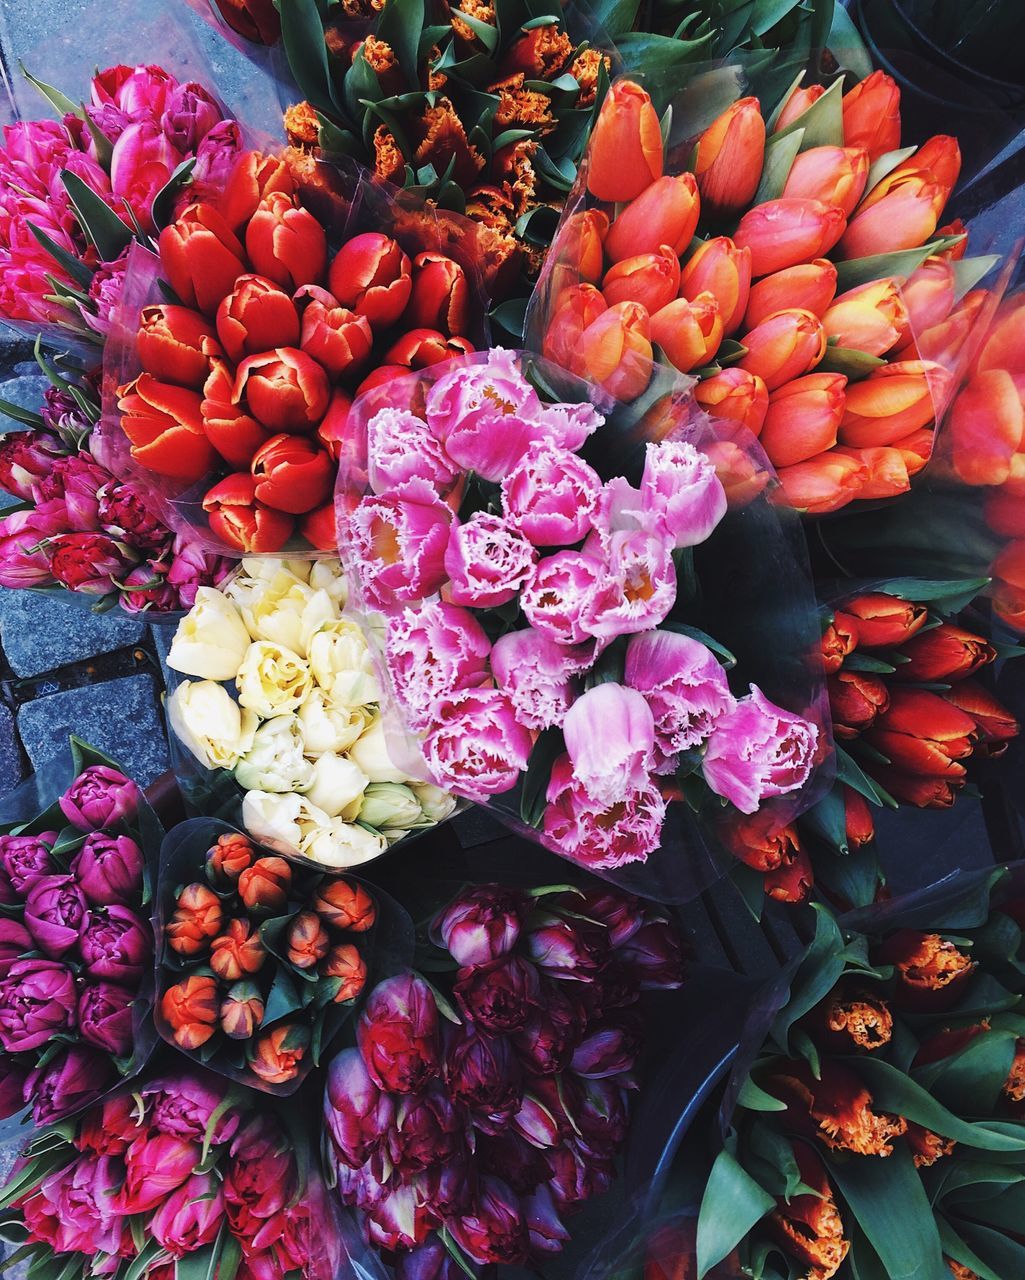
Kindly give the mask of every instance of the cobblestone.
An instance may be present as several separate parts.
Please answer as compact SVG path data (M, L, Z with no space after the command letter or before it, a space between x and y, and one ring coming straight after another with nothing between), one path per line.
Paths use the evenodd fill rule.
M144 624L116 611L100 615L91 612L87 603L27 591L1 589L0 594L0 639L13 671L20 677L31 677L139 643L144 634Z

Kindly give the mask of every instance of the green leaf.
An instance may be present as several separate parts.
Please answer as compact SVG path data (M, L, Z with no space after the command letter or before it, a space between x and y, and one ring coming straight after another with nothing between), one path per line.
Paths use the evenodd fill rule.
M871 191L879 182L911 156L918 149L914 146L903 148L885 153L876 160L870 167L865 186L865 192Z
M950 245L959 241L962 237L946 237L917 248L870 256L837 263L837 294L842 293L862 284L889 276L909 277L927 258L938 253Z
M802 126L786 133L772 135L766 143L764 162L761 178L752 204L757 205L767 201L780 198L796 158L800 151L804 136L804 130Z
M36 429L42 428L45 424L41 415L37 413L0 398L0 413L26 426Z
M164 1252L163 1247L157 1240L151 1238L131 1262L124 1276L124 1280L139 1280L148 1273L156 1258Z
M957 260L951 263L954 275L955 300L959 301L979 283L1001 260L1000 255L987 255Z
M942 1104L954 1108L961 1114L984 1116L995 1114L1002 1090L1013 1065L1018 1036L1013 1032L992 1029L977 1036L958 1052L915 1073L915 1079Z
M58 244L46 233L29 221L26 225L33 236L75 282L85 288L90 287L94 272L78 258L62 246Z
M803 815L801 821L815 833L844 855L848 852L848 846L846 830L846 808L841 787L833 787L821 800Z
M536 829L541 823L547 803L547 790L555 760L565 751L565 743L561 730L553 727L542 731L534 745L529 757L523 780L520 807L521 820Z
M196 162L196 157L192 157L180 163L175 169L166 183L155 196L152 205L152 219L158 231L162 229L172 221L174 213L174 206L181 191L189 184Z
M990 582L989 577L963 579L939 580L904 577L889 579L875 586L875 590L917 603L942 604L948 612L956 613L967 607Z
M216 1274L218 1254L215 1243L185 1255L176 1261L175 1268L175 1280L213 1280Z
M860 80L868 77L874 70L872 59L854 23L846 9L841 3L836 3L833 10L831 26L827 42L829 49L841 67L846 68Z
M764 1090L748 1077L742 1085L737 1098L738 1105L749 1110L762 1112L787 1111L787 1104L773 1097Z
M960 1230L965 1240L991 1271L1002 1280L1010 1280L1025 1275L1025 1246L1011 1239L1005 1234L977 1224L965 1222L960 1224Z
M290 0L280 6L282 45L299 89L315 109L332 116L337 114L339 105L335 98L321 14L316 0Z
M837 346L827 346L824 356L816 367L816 371L846 375L849 381L859 381L869 376L873 371L886 363L884 359L856 349L844 348Z
M501 303L491 311L490 317L494 325L498 325L516 338L522 340L524 331L528 298L514 298Z
M457 8L451 10L453 16L461 20L467 25L489 54L493 53L498 46L499 34L496 27L477 18Z
M991 1270L956 1233L944 1217L938 1214L937 1219L943 1251L945 1255L969 1269L981 1280L1005 1280L1002 1276Z
M53 107L59 116L74 115L86 120L86 114L81 105L74 102L59 90L35 77L19 61L19 68L26 79Z
M845 669L881 674L893 674L897 668L891 663L865 653L855 652L846 657L843 664Z
M837 779L877 806L882 805L894 809L898 807L897 802L884 789L869 778L850 754L843 747L836 746Z
M263 1025L268 1025L299 1010L304 1005L295 983L284 965L279 965L265 1005Z
M805 111L793 122L773 137L780 138L798 130L804 131L799 150L803 152L821 146L843 146L842 100L843 80L839 78Z
M102 261L107 262L115 260L132 240L132 231L118 216L78 175L63 169L60 175L84 232L95 247Z
M697 1227L697 1271L699 1280L728 1255L756 1224L761 1219L775 1207L775 1200L750 1176L729 1151L722 1150L714 1163L702 1198Z
M378 22L377 37L390 45L410 87L416 86L420 83L419 70L419 55L420 39L425 19L425 9L424 0L387 0ZM477 20L463 19L476 31ZM497 31L489 27L492 32L497 44Z

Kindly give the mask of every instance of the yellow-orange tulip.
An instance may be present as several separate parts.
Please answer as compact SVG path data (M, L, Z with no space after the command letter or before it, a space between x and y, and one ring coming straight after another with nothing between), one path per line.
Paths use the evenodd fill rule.
M1013 460L1021 451L1025 434L1025 413L1012 376L1005 369L990 369L976 374L957 395L947 421L946 432L952 465L962 481L969 485L1002 485L1011 477Z
M609 306L622 302L636 302L642 304L650 314L654 314L676 297L680 282L680 264L676 253L670 246L662 245L657 251L644 253L621 260L611 267L602 281L602 293Z
M698 143L694 170L705 211L713 218L721 218L738 212L749 204L757 189L763 168L765 144L765 126L757 98L747 97L733 103L703 133Z
M893 79L881 71L875 71L845 94L842 102L844 141L847 146L864 148L873 162L884 154L899 148L901 139L900 90Z
M821 85L813 85L806 88L795 88L791 93L781 111L774 126L773 132L778 133L791 124L825 93L825 87Z
M694 175L688 172L680 175L660 177L622 211L612 224L605 238L604 249L609 261L616 262L639 253L654 251L662 244L669 244L679 256L683 254L693 238L700 215L700 199Z
M864 193L869 171L868 153L863 148L827 146L820 146L809 150L798 155L787 178L782 195L788 198L807 198L838 206L848 217Z
M960 149L956 138L948 135L936 135L927 140L900 168L928 174L944 188L948 197L960 175L961 161Z
M572 285L558 295L543 341L542 352L546 358L568 369L575 359L582 332L607 309L607 304L600 291L592 284Z
M864 464L835 450L830 450L805 461L783 469L778 472L782 496L787 504L810 514L822 514L838 510L860 495L861 488L867 479L867 471Z
M613 85L606 96L591 136L587 166L587 188L599 200L614 202L633 200L655 180L662 176L664 160L660 123L649 94L633 81L624 80Z
M770 315L780 310L795 307L822 316L834 298L837 284L837 271L835 265L827 259L821 258L808 263L803 263L769 275L752 285L744 321L746 329L752 329Z
M826 350L827 340L820 319L810 312L799 309L785 309L770 316L740 339L747 351L738 366L761 377L770 392L795 378L811 371L821 360Z
M878 367L865 380L848 385L846 410L839 434L841 442L855 448L880 445L892 445L912 432L931 423L944 406L950 387L950 374L939 365L920 361L898 361Z
M846 219L842 209L815 200L782 198L761 204L748 211L742 218L732 238L738 246L750 248L752 256L752 275L759 278L821 257L837 243L846 228Z
M936 432L930 427L923 427L898 440L893 447L897 448L901 453L910 478L919 473L929 461L932 455Z
M591 381L618 399L631 402L647 388L653 371L653 354L650 336L649 316L645 308L636 303L624 302L608 309L598 316L582 333L569 367L571 372Z
M733 365L698 383L694 389L694 397L698 404L715 420L735 422L751 431L756 437L760 434L769 403L769 393L761 378Z
M839 347L861 351L879 357L900 342L908 330L908 316L898 279L894 277L885 277L854 288L839 296L825 313L822 321L827 337L834 338Z
M724 332L728 336L740 325L747 307L751 283L751 255L748 249L738 249L730 237L717 237L703 243L686 263L680 277L679 292L682 297L692 299L702 292L711 292L716 299L723 320Z
M723 339L723 322L715 297L709 292L703 292L693 299L677 298L651 317L650 333L652 342L661 348L670 362L680 371L685 372L708 364Z
M952 369L960 359L967 356L977 334L980 313L989 299L989 290L974 290L964 297L954 311L942 322L914 336L902 352L902 358L916 358L937 362Z
M779 468L802 462L836 445L838 428L844 414L846 377L833 373L814 373L793 380L771 393L760 439L763 447L773 465Z
M979 371L1000 368L1006 370L1016 377L1025 377L1025 293L1001 306L994 323L979 352L977 366Z
M847 260L903 250L920 246L928 240L935 230L946 199L945 189L927 175L916 173L905 173L899 176L896 171L879 182L855 212L839 243L839 254Z
M950 262L942 257L931 256L913 273L900 289L908 317L908 331L901 346L908 346L920 336L944 322L950 316L955 304L955 279L954 270Z
M553 288L558 288L578 283L598 284L602 277L604 265L603 240L609 229L609 219L607 214L597 209L588 209L572 215L561 232L555 249L556 257L553 278Z
M881 446L867 447L858 449L842 446L836 451L862 464L866 470L866 477L858 494L860 500L889 498L908 491L910 487L909 473L903 452L895 447Z

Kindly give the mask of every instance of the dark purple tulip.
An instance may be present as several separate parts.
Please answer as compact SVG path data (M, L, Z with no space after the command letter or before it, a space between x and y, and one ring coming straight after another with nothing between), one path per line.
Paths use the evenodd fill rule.
M135 816L140 796L138 785L117 770L105 765L94 765L86 768L72 783L59 800L60 808L71 825L82 831L92 831L112 827L122 819Z
M139 900L143 884L143 859L141 850L136 842L129 836L112 836L100 831L94 831L87 835L70 868L88 902L94 906L131 905Z
M69 1114L95 1099L113 1083L116 1074L109 1056L87 1045L76 1044L61 1052L47 1066L32 1073L25 1084L25 1097L32 1099L34 1119L38 1125L48 1124Z
M397 1123L388 1130L385 1137L385 1147L396 1177L403 1182L437 1165L453 1161L466 1152L467 1128L465 1113L455 1107L439 1084L435 1083L416 1099L404 1099L398 1110Z
M8 1118L20 1111L25 1104L24 1092L29 1073L27 1069L8 1058L0 1062L0 1119Z
M418 975L406 973L397 975L379 984L370 995L357 1028L357 1041L369 1074L380 1089L399 1093L416 1092L439 1073L440 1061L440 1040L438 1008L431 988Z
M536 1257L559 1253L570 1238L570 1234L562 1222L551 1190L546 1186L539 1186L531 1196L523 1200L523 1215L527 1226L531 1251Z
M126 907L116 905L92 912L80 941L80 951L87 973L93 977L103 978L129 986L136 986L152 958L153 943L151 927Z
M674 989L681 986L684 978L684 961L677 932L668 921L656 920L645 924L617 953L617 959L643 990L656 989Z
M498 1033L514 1032L522 1028L532 1013L542 1007L543 998L537 969L529 962L519 955L507 955L485 966L459 969L454 989L455 997L465 1017L475 1024Z
M409 1252L398 1255L393 1270L394 1280L463 1280L464 1274L447 1248L437 1236L432 1235L419 1247Z
M140 1091L147 1102L149 1122L157 1132L188 1141L203 1141L213 1114L224 1102L223 1080L219 1077L194 1071L150 1082ZM240 1112L232 1106L221 1113L210 1137L215 1146L230 1141L240 1126Z
M554 914L549 914L525 935L526 949L531 959L550 977L581 982L592 982L610 958L608 932L603 926L576 919L570 920Z
M645 917L645 909L641 900L625 892L605 886L597 886L586 889L581 895L569 895L564 899L560 899L560 905L607 927L609 945L614 949L621 946L642 927Z
M395 1102L388 1093L382 1092L370 1077L359 1049L349 1048L338 1054L330 1064L324 1102L324 1119L338 1159L352 1168L361 1167L379 1147L385 1134L395 1123Z
M584 1033L586 1016L574 993L567 992L563 987L552 982L545 990L542 1008L532 1014L523 1028L514 1034L513 1043L525 1070L534 1075L555 1075L566 1068Z
M610 1015L604 1022L591 1027L573 1055L571 1069L580 1076L599 1079L623 1074L632 1070L641 1047L643 1036L643 1021L632 1012L623 1010Z
M415 1186L396 1184L385 1187L375 1181L365 1168L359 1176L362 1184L357 1202L366 1216L366 1229L371 1243L385 1250L410 1249L424 1242L430 1231L429 1215L425 1207L419 1202Z
M0 860L12 887L18 895L24 896L38 880L53 873L56 867L50 851L58 836L58 832L48 831L35 836L0 835Z
M46 959L23 959L12 964L5 979L0 984L0 1044L10 1053L23 1052L38 1048L49 1041L55 1033L72 1030L75 1025L77 1001L74 976L69 968L58 962Z
M29 933L21 923L11 918L0 918L0 978L6 977L12 964L23 956L26 952L34 950L35 945Z
M480 1179L474 1209L447 1225L457 1244L474 1261L480 1264L497 1263L516 1265L524 1263L528 1257L529 1240L520 1199L505 1183L496 1177L486 1176Z
M52 958L58 958L78 944L82 933L88 921L87 905L82 892L71 875L42 877L34 883L27 895L24 916L24 923L39 949Z
M502 886L489 884L474 887L463 892L435 918L433 928L459 965L465 967L487 964L512 950L517 941L530 906L530 900L522 893Z
M527 1195L548 1178L549 1172L544 1155L514 1132L507 1131L494 1135L479 1134L476 1144L476 1160L482 1172L494 1174L501 1177L518 1193Z
M540 1150L546 1150L559 1144L565 1133L565 1126L556 1115L551 1112L540 1099L526 1092L520 1109L512 1119L512 1129L529 1144Z
M629 1126L629 1112L625 1091L610 1080L581 1080L579 1093L573 1107L573 1114L580 1136L581 1147L598 1156L612 1156L625 1140Z
M136 993L112 983L100 982L85 985L80 992L78 1006L78 1025L83 1040L116 1057L127 1056L131 1050L133 1037L132 1008Z
M470 1025L465 1023L458 1027L447 1028L444 1043L443 1075L452 1099L483 1117L490 1117L497 1125L503 1125L519 1107L522 1096L522 1071L508 1039L479 1033ZM485 1124L486 1131L493 1126Z
M550 1170L549 1186L558 1209L566 1211L609 1190L615 1178L615 1168L612 1161L579 1151L572 1140L544 1154Z
M439 1164L419 1175L413 1181L418 1190L420 1202L428 1206L432 1214L441 1219L447 1219L459 1216L469 1208L472 1200L472 1191L477 1172L469 1162L466 1154L443 1164Z

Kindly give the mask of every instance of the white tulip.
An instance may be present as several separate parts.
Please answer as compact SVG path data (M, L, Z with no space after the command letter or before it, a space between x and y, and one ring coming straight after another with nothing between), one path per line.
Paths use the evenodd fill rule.
M339 867L351 867L374 859L387 849L387 840L382 836L354 823L348 823L340 819L335 819L325 826L311 826L305 831L299 850L305 856L324 865Z
M408 780L406 774L394 765L388 752L386 737L381 717L377 716L369 727L349 750L349 756L361 769L372 783L404 783Z
M373 718L373 712L363 707L353 708L334 704L321 688L314 687L297 712L303 727L307 755L314 758L326 752L345 752L353 745L365 730Z
M309 800L327 813L332 818L340 816L347 820L353 820L359 812L365 790L370 783L366 775L349 757L332 753L324 753L312 765L312 780L306 791Z
M240 761L235 770L235 778L244 789L278 793L307 790L313 780L313 766L304 756L305 747L302 726L297 716L293 714L275 717L262 723L255 733L252 745Z
M249 647L239 669L236 681L240 703L266 718L297 711L312 689L312 678L309 666L303 658L287 647L268 641L255 641Z
M359 625L350 618L339 618L321 625L309 638L308 649L310 667L317 684L329 694L333 702L355 707L379 701L380 692L367 642Z
M433 823L439 823L445 821L454 811L458 803L456 797L431 783L422 783L412 782L410 787L416 796L425 817Z
M250 749L258 722L257 716L251 711L240 707L221 684L210 681L193 682L185 681L174 690L167 700L168 719L172 730L181 743L208 769L234 769L242 756Z
M240 612L233 602L218 590L210 587L198 587L194 606L180 622L173 638L167 660L172 669L203 679L221 681L235 678L252 639Z

